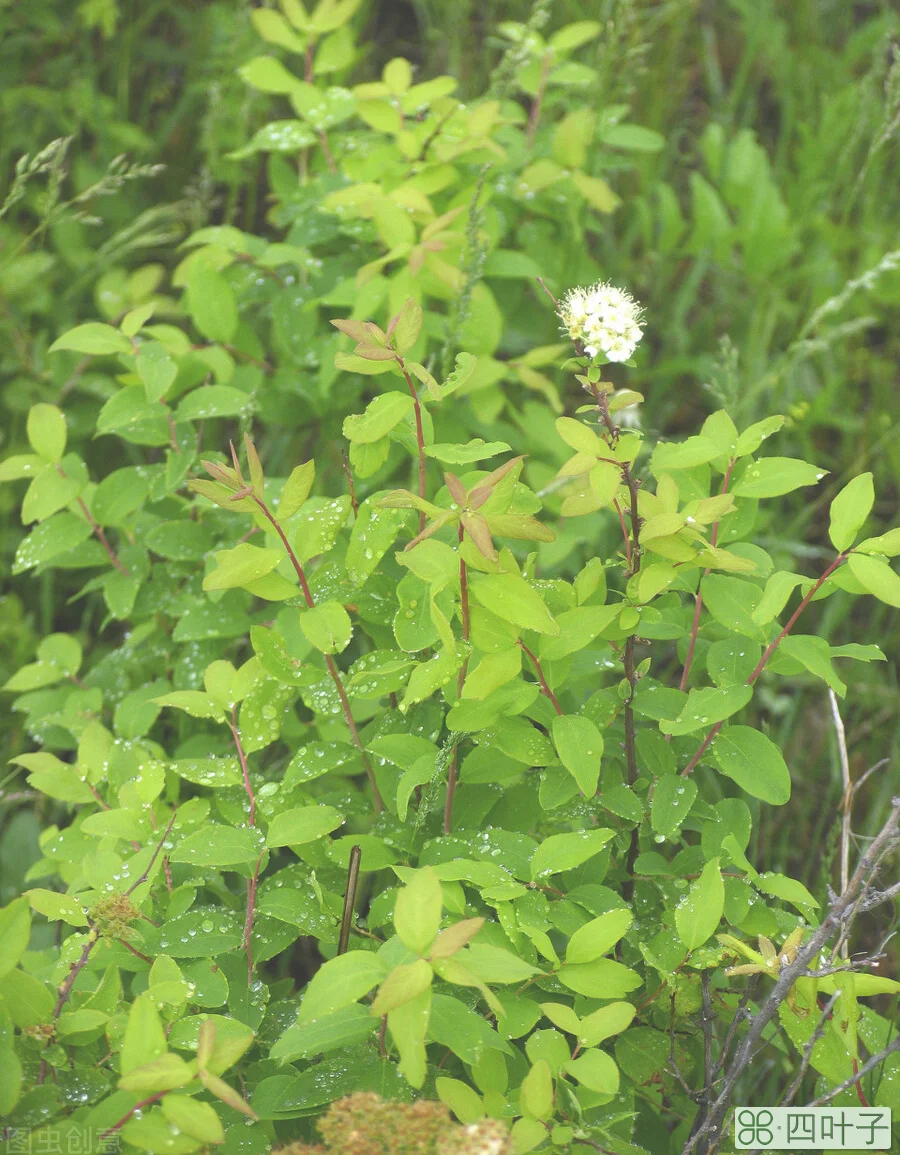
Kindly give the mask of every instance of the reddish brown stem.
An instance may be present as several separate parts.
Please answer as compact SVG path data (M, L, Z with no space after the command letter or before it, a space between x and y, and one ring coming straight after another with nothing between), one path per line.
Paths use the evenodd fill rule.
M179 447L177 442L176 425L171 409L163 398L160 398L160 403L164 408L168 425L170 438L170 448L175 452L179 452Z
M99 936L95 929L91 929L84 943L81 954L78 960L71 964L69 972L59 989L59 995L53 1011L53 1019L57 1020L70 996L72 988L78 976L84 968L94 947L99 940Z
M848 553L840 553L823 573L801 601L795 611L774 641L768 645L756 667L747 680L747 685L752 685L762 672L771 656L794 625L811 600L827 579L847 558Z
M777 636L766 648L756 667L744 683L751 687L764 670L771 656L793 627L816 593L832 573L846 560L848 553L841 553L831 563L804 597L793 614ZM682 777L690 774L725 723L721 721L713 726L688 764L681 772Z
M355 491L355 485L346 452L342 449L341 453L342 467L348 483L351 505L354 515L357 516L359 506Z
M147 880L155 862L170 834L173 829L177 812L174 811L160 841L158 842L153 854L147 866L141 875L125 892L125 896L130 896L141 884Z
M682 692L686 690L698 634L703 602L699 583L698 590L695 596L695 607L690 638L683 671L680 683L680 688ZM720 494L726 493L736 459L731 459L723 479ZM710 541L711 546L715 548L718 536L719 523L717 520L713 525L711 532ZM706 568L700 582L709 574L710 570Z
M383 804L369 757L360 738L340 673L331 655L325 654L326 666L338 693L344 717L353 742L357 748L373 792L374 804L377 812L383 811ZM308 584L304 569L289 542L279 522L262 499L254 496L254 501L275 529L279 536L297 575L308 608L313 608L315 603Z
M552 53L547 52L542 59L541 68L537 89L530 110L526 134L527 146L529 150L533 147L535 137L541 113L543 101L553 59Z
M121 562L106 536L103 529L93 517L84 501L79 496L78 501L79 508L91 527L92 531L99 541L110 560L111 564L125 576L131 577L130 570Z
M534 667L542 692L550 701L558 715L564 714L557 699L547 682L540 661L525 643L519 640L518 645L531 661Z
M452 829L452 814L458 775L458 745L453 751L448 772L448 779L443 820L443 832L448 835ZM470 638L470 616L468 592L467 566L460 553L459 566L461 615L463 641L468 642ZM466 659L461 666L457 681L458 695L461 695L467 672L468 660ZM458 528L458 542L461 547L465 536L465 530L460 522Z
M244 788L249 800L249 823L251 827L255 826L256 808L256 801L249 775L248 766L245 752L243 748L236 720L236 706L232 706L230 727L238 755L242 771Z
M398 358L399 364L407 383L414 402L414 409L418 455L418 495L421 500L425 501L426 487L426 459L421 406L417 391L402 358ZM426 514L420 510L418 532L422 534L426 523Z
M614 499L613 504L619 518L623 536L626 555L626 562L629 569L631 568L632 560L632 550L630 537L622 508L617 499Z
M263 855L259 855L252 878L248 880L247 893L247 905L243 940L247 958L248 987L252 985L254 965L252 951L252 933L255 915L255 904L258 881Z
M120 938L120 939L115 940L128 951L146 963L151 966L155 960L139 951L126 941Z
M101 1140L114 1134L123 1127L136 1112L145 1108L155 1103L163 1097L167 1092L165 1091L160 1091L137 1103L115 1123L101 1133L99 1137Z

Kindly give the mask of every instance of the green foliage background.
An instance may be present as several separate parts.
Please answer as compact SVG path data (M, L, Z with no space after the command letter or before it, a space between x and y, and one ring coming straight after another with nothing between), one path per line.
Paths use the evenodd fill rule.
M791 567L817 557L827 496L855 469L874 469L882 511L897 505L900 458L896 380L900 270L883 268L885 255L898 249L899 189L890 172L897 162L898 76L889 73L898 22L891 3L826 6L816 1L734 0L722 3L556 0L548 29L589 18L603 19L607 33L580 56L596 69L585 83L551 91L547 104L555 111L627 102L630 119L662 134L662 150L602 158L625 204L581 245L576 231L560 246L544 214L523 222L520 248L556 286L589 282L599 274L629 287L648 310L645 428L665 435L694 430L703 414L725 401L735 417L751 421L772 407L790 414L793 447L831 471L828 489L814 504L787 502L764 539ZM97 302L146 265L171 269L176 258L172 242L205 223L232 223L252 231L268 231L265 154L229 159L272 116L269 98L246 87L236 70L260 48L245 3L173 4L93 0L70 7L53 0L0 4L0 179L9 183L16 160L61 136L72 136L60 195L67 200L101 180L110 161L125 152L133 163L166 165L158 175L134 181L85 205L97 224L64 219L42 226L49 177L35 183L0 224L0 369L3 449L24 445L24 417L33 402L67 397L70 426L87 431L102 393L90 375L75 383L58 375L46 357L47 345L70 324L96 316ZM497 24L529 16L527 4L460 2L448 21L441 2L364 3L354 81L376 76L388 58L407 54L424 77L450 72L470 96L484 91L506 45ZM46 572L35 583L8 585L0 607L0 674L10 675L49 629L79 624L79 608ZM555 319L530 281L489 281L500 294L504 320L499 356L506 358L557 339ZM880 672L854 698L850 728L862 763L896 752L895 677ZM813 769L834 756L800 685L771 704L781 738ZM320 437L301 405L285 416L296 432L268 433L275 468ZM0 544L9 559L23 533L9 487L0 490ZM848 636L881 636L896 629L884 607L872 606L873 620L843 624ZM813 845L821 833L816 787L802 829ZM13 718L3 729L8 753L23 748L22 730ZM822 304L837 299L841 305L810 326ZM803 873L816 867L802 852L794 865Z

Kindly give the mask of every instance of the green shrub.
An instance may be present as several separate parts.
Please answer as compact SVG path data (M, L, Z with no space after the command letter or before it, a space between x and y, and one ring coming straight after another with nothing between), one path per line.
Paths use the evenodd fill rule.
M412 1144L412 1116L429 1124L420 1147L450 1152L475 1135L486 1149L716 1150L730 1096L762 1035L776 1053L775 1091L786 1094L799 1061L812 1088L840 1103L896 1106L897 1054L877 1058L893 1027L868 1001L900 989L871 970L877 950L849 970L841 928L894 894L874 880L896 837L897 803L855 873L850 870L848 778L838 894L791 877L755 833L775 807L791 814L792 773L768 718L771 689L806 679L842 698L844 662L883 659L869 639L833 643L812 629L819 605L898 604L900 530L865 535L876 497L871 472L859 472L829 501L828 555L811 575L781 565L755 540L793 493L810 492L827 471L801 458L760 453L785 420L772 414L738 425L720 408L681 441L647 437L625 419L644 398L619 381L643 323L630 300L608 290L562 292L597 275L587 248L619 201L610 158L659 148L660 138L605 108L590 116L548 97L531 117L508 97L514 84L574 85L598 24L573 25L538 43L540 4L530 30L507 28L514 46L484 99L461 104L448 77L415 83L407 60L391 59L379 81L348 88L329 82L354 62L353 2L321 3L310 18L298 4L254 11L257 30L301 61L302 79L268 55L245 65L246 81L292 108L245 145L268 154L273 240L227 224L193 231L172 274L61 335L49 350L61 379L89 372L95 400L72 447L65 409L42 400L27 412L28 450L0 462L0 480L27 480L14 573L44 576L84 611L76 629L43 632L36 655L6 682L34 751L14 758L45 819L37 851L21 831L21 893L0 912L6 948L0 972L0 1105L5 1125L48 1143L180 1153L216 1145L233 1155L317 1142L352 1151L341 1120L383 1151L385 1130ZM536 81L522 45L542 46ZM463 1128L419 1098L443 1101Z

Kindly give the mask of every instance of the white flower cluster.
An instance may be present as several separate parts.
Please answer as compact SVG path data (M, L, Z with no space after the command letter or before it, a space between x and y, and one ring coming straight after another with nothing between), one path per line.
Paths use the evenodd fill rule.
M601 351L609 361L624 362L631 358L643 334L640 325L644 311L629 293L606 282L599 282L589 288L576 288L569 291L560 303L559 312L566 329L573 340L581 342L586 353L593 358Z

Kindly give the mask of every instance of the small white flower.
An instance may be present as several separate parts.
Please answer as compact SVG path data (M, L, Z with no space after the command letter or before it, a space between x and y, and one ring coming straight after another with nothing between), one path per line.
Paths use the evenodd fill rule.
M607 282L599 282L589 288L576 288L569 291L560 303L559 313L565 327L573 341L580 342L589 356L593 357L602 352L609 361L622 362L630 359L643 335L640 325L644 311L630 294Z

